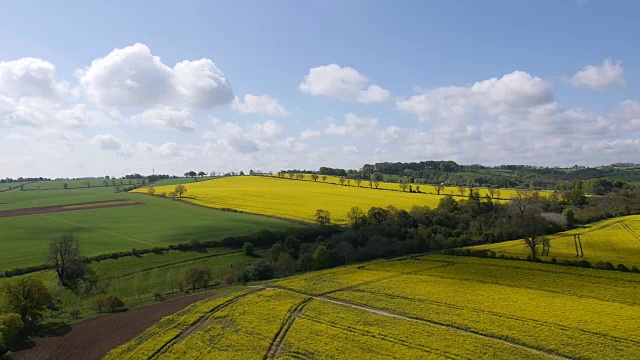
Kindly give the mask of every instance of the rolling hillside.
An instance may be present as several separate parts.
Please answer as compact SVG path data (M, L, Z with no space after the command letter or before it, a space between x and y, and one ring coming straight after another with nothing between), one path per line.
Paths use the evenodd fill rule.
M637 296L640 277L636 274L508 261L431 255L420 257L380 261L310 273L247 287L193 305L173 316L167 317L130 342L109 352L106 359L190 358L194 356L203 359L303 359L324 358L347 359L371 357L420 358L526 359L565 358L600 359L637 359L640 355L640 300Z

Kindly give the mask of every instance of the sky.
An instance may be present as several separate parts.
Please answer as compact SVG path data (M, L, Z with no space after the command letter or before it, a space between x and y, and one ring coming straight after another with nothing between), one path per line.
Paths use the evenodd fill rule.
M526 164L542 166L600 165L640 160L640 21L640 1L569 0L493 1L264 0L260 1L10 1L3 1L0 17L0 147L0 178L119 176L132 173L181 174L190 170L210 172L315 169L322 167L359 168L366 163L452 160L462 164Z

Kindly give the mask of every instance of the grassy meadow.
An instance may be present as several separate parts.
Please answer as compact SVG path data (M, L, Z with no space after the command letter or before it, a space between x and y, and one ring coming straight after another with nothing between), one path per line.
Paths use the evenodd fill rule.
M191 306L161 321L130 342L111 351L106 358L148 358L153 353L159 358L189 358L196 354L202 359L323 358L346 359L373 357L418 358L528 359L560 358L603 359L635 359L640 357L640 299L637 295L640 277L636 274L503 260L428 255L424 256L376 261L304 274L257 284L237 290L231 289L221 295Z
M80 189L35 191L21 191L13 190L0 194L0 210L76 203L102 200L125 199L143 202L145 205L74 211L35 215L0 218L0 271L42 264L45 263L49 239L62 233L71 232L77 235L83 255L90 256L114 252L148 248L186 242L191 236L202 240L213 240L235 235L248 234L262 229L283 230L296 225L281 220L247 214L219 211L191 205L187 203L137 194L121 193L116 194L109 188Z
M550 261L553 257L559 262L566 260L588 260L594 264L598 262L610 262L614 265L621 263L628 267L636 266L640 268L640 215L633 215L624 217L613 218L579 228L555 234L549 236L551 248L548 256L539 256L543 261ZM478 250L492 250L498 255L514 256L525 258L529 255L529 250L521 239L500 243L476 246L471 248ZM577 257L573 235L580 235L583 257Z

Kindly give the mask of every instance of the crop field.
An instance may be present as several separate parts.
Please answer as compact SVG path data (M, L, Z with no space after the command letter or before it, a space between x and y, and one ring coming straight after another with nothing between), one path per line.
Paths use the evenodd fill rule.
M309 181L324 184L345 185L348 183L340 184L340 177L332 176L328 176L324 182L321 177L314 181L309 174L300 174L304 176L303 181ZM440 195L451 195L455 197L464 197L469 195L469 191L467 187L463 187L465 191L464 195L461 194L459 188L454 186L446 186L441 190ZM438 195L434 185L422 184L409 184L415 192L418 190L416 187L419 187L419 191L426 194ZM515 196L516 190L512 189L494 189L500 191L492 196L497 199L507 200ZM378 189L403 192L399 183L387 182L379 182ZM490 196L488 188L482 187L477 187L473 189L478 191L481 197ZM363 179L359 187L371 188L375 189L375 184ZM353 180L349 180L348 186L358 187L357 183ZM543 196L553 193L551 191L538 191ZM291 180L287 175L284 179ZM271 177L276 177L278 176L272 175Z
M640 215L634 215L606 220L593 224L589 226L555 234L550 236L550 251L548 256L540 256L543 260L548 261L554 257L559 261L566 260L587 260L594 263L599 262L611 262L614 266L621 263L629 267L635 266L640 267ZM483 249L495 251L497 255L501 254L525 258L530 253L522 240L516 240L495 244L483 245L472 248L479 250ZM576 257L576 245L574 241L574 235L580 235L582 246L581 257Z
M249 265L255 258L247 256L239 250L226 248L214 248L197 251L170 251L160 254L150 253L137 256L131 256L92 262L87 265L100 280L107 284L106 291L118 295L127 305L138 301L152 299L155 291L161 294L168 294L180 291L183 270L193 266L204 266L210 269L213 277L213 282L220 282L224 273L232 266L241 267ZM23 277L34 277L40 280L48 287L54 288L57 282L57 278L53 270L48 270L7 278L0 278L0 287L4 284L13 282ZM265 250L258 250L257 254L262 254Z
M219 211L195 206L183 202L133 194L124 193L116 194L104 188L93 188L89 189L37 191L10 191L0 194L0 210L19 209L41 206L121 199L144 203L143 205L62 212L23 216L0 218L0 271L42 264L45 262L49 239L64 232L72 232L79 238L82 255L91 256L120 251L149 248L185 242L191 237L197 237L200 241L219 239L229 236L247 234L263 229L282 230L292 227L291 223L276 219L246 214ZM37 198L37 194L42 194L43 198Z
M133 185L141 183L139 179L108 179L110 180L102 179L76 179L72 180L60 180L38 181L24 185L24 190L48 190L65 189L65 183L68 189L87 188L104 187L112 187L114 184L122 186Z
M427 194L376 190L366 187L344 186L266 177L246 176L242 177L228 177L186 185L187 191L182 200L203 206L217 208L229 208L240 211L312 223L316 209L328 210L331 214L333 223L342 224L346 222L346 214L351 207L358 206L366 211L372 206L386 207L392 205L401 209L410 209L413 205L436 207L442 196ZM155 187L156 193L169 193L174 190L174 186ZM145 193L146 189L138 189L133 192Z
M250 286L192 306L159 322L132 341L110 352L106 358L183 358L193 356L210 359L240 358L245 359L305 359L324 358L347 359L371 357L507 359L524 358L637 359L640 355L640 299L637 292L640 282L639 274L490 259L426 255L426 256L376 261L301 275Z
M177 178L162 179L155 182L149 184L147 187L151 186L155 187L156 186L163 186L168 185L185 184L194 183L203 181L215 179L217 177L206 176L202 177L186 178L181 177Z
M335 224L343 224L347 222L346 214L351 207L357 206L366 211L372 206L385 207L390 205L407 210L414 206L428 206L434 209L445 194L450 194L463 199L457 188L451 187L444 188L441 195L437 195L433 186L420 185L420 193L401 191L398 184L381 182L378 189L370 187L368 181L364 181L358 186L352 179L348 185L340 185L338 177L327 177L326 182L311 180L310 175L306 175L303 181L273 176L246 176L218 178L212 181L204 181L185 185L187 192L183 195L182 200L203 206L222 209L229 209L305 222L313 222L315 211L321 209L329 211ZM153 186L157 194L174 192L174 184L165 186ZM503 201L514 194L514 190L503 189L499 201ZM483 197L487 194L487 189L478 189ZM146 189L142 188L132 192L146 193Z

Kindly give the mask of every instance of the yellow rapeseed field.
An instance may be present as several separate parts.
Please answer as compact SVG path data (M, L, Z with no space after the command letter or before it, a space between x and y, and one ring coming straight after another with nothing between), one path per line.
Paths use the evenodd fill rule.
M378 190L367 181L362 181L359 187L355 180L350 180L349 184L340 185L338 177L328 177L323 183L322 178L312 182L310 175L305 175L305 180L297 180L272 176L248 176L228 177L194 183L184 184L187 190L182 199L192 203L213 208L228 209L289 219L306 222L313 222L316 210L321 209L329 211L334 223L343 224L347 222L346 215L351 207L357 206L366 211L373 206L382 207L393 206L399 209L409 210L414 206L428 206L434 209L445 194L452 194L457 199L462 199L469 195L461 196L456 188L445 188L441 195L437 195L433 186L420 185L420 193L411 193L400 189L398 184L380 183ZM175 185L154 187L156 194L169 194L174 191ZM501 190L501 202L513 195L514 190ZM133 192L146 193L147 189L138 189ZM479 189L482 196L486 195L487 189ZM413 190L417 190L414 183Z
M108 354L107 358L147 358L158 349L157 358L268 359L332 358L337 359L372 358L437 359L444 358L507 359L575 358L588 359L640 359L640 301L637 290L640 286L638 274L494 259L426 255L428 256L375 261L305 274L249 286L242 292L196 304L173 316L167 317L135 339Z
M555 234L550 236L551 249L548 256L541 256L546 262L555 257L558 261L569 260L587 260L595 264L597 261L611 262L615 265L621 263L629 267L635 266L640 267L640 215L631 215L633 216L620 217L602 221L589 226ZM529 255L529 251L522 240L516 240L501 243L477 246L472 249L482 249L495 251L498 255L502 254L524 258ZM580 235L583 257L576 257L576 249L573 235Z

